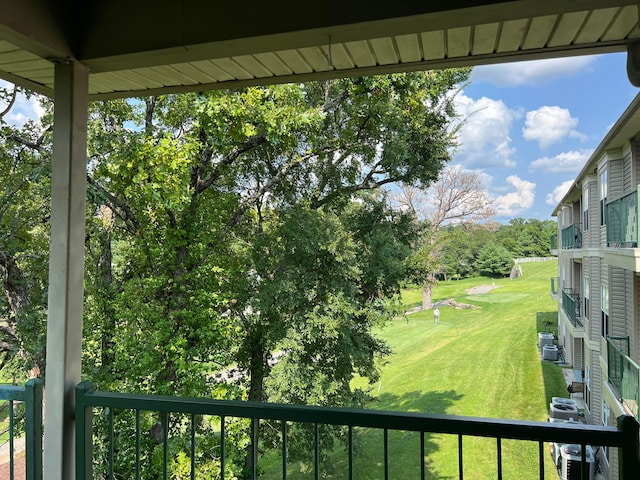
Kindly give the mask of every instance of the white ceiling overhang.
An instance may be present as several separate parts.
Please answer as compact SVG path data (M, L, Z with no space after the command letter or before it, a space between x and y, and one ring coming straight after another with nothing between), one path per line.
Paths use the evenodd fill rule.
M330 0L307 4L291 0L233 2L193 0L96 0L89 2L66 0L0 0L0 77L50 96L54 86L54 62L73 59L90 67L89 89L92 100L173 92L214 89L364 75L623 51L640 40L637 1L621 0L422 1L385 2Z

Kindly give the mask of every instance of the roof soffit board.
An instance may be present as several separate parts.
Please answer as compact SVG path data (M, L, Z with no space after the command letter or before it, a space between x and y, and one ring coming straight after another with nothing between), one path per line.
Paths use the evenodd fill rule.
M525 19L564 15L569 26L575 25L574 16L585 16L590 9L636 5L632 0L589 0L578 2L563 2L544 0L523 0L507 2L476 2L468 1L410 2L402 1L376 8L364 0L347 2L335 0L305 5L305 15L300 14L299 3L292 0L283 0L277 3L249 2L246 8L220 8L221 2L204 2L196 0L185 0L179 9L174 1L136 1L133 9L130 1L118 0L106 2L94 12L95 18L89 25L77 57L96 72L192 61L312 47L460 28L462 33L475 26L505 22L513 43L514 33L530 27ZM575 37L579 32L567 32L565 36ZM509 37L504 37L504 49L509 44ZM558 33L555 42L563 40ZM582 38L589 39L586 31Z

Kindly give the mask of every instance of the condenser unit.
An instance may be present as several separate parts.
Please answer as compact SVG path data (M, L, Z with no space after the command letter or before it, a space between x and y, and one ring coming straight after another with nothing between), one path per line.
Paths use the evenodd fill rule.
M577 405L564 404L560 403L553 403L553 402L549 404L549 417L558 419L569 420L571 419L576 420L578 419L578 410Z
M551 443L551 454L561 480L581 480L585 478L589 480L593 480L595 475L595 455L592 446L586 446L585 459L586 477L582 476L583 465L582 462L582 446L577 444L573 444Z

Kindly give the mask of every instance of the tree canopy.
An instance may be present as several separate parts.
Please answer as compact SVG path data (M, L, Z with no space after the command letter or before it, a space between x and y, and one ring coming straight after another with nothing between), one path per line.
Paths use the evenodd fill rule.
M353 389L351 381L357 376L376 381L379 359L390 351L372 332L398 312L395 300L417 229L406 214L392 210L379 187L398 182L424 188L437 178L454 140L449 127L455 116L450 92L469 77L466 69L294 84L94 104L91 112L88 249L84 373L102 389L304 403L361 406L367 397L365 389Z

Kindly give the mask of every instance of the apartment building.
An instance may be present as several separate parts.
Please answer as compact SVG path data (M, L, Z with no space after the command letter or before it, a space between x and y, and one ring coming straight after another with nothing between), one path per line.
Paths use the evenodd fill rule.
M615 425L617 417L626 412L638 418L640 346L640 251L638 247L638 212L640 192L640 95L638 95L598 146L552 215L557 217L558 227L557 243L552 242L552 253L558 256L558 278L552 280L552 292L558 298L558 344L563 348L565 361L571 364L578 381L584 382L585 419L588 423L596 425ZM610 479L618 479L617 451L599 448L599 463Z

